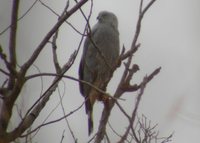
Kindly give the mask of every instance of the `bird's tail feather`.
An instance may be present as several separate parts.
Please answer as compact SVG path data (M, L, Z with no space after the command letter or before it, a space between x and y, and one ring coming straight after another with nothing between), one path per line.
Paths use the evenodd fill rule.
M88 114L88 135L90 135L93 131L93 118L92 111L89 111Z

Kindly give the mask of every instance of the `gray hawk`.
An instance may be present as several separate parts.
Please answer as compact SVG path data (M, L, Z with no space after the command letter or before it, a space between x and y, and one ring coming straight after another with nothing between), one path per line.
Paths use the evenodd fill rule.
M102 90L105 91L108 83L111 77L113 72L113 68L116 64L119 56L119 41L118 22L117 17L112 13L107 11L103 11L99 13L98 18L97 16L98 21L94 27L92 29L85 40L82 57L80 62L79 71L79 79L85 81ZM88 85L81 82L79 82L80 91L83 96L84 96L85 100L85 105L86 113L88 116L88 132L89 136L92 133L93 129L93 117L92 119L93 106L96 100L98 101L102 101L104 102L107 96L99 92L92 87Z

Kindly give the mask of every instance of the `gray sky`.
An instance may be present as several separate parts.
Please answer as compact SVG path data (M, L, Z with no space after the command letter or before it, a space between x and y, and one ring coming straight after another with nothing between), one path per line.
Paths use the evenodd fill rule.
M162 136L166 136L175 131L172 143L180 143L197 142L200 131L200 94L200 75L199 50L200 40L200 0L158 0L151 8L145 17L143 22L141 34L139 40L141 47L134 57L134 62L140 65L140 70L133 79L133 83L141 81L144 75L148 74L158 67L162 67L160 74L148 84L139 109L139 115L143 114L154 123L158 123ZM17 44L18 48L19 64L23 64L27 59L49 29L53 26L56 21L57 17L44 7L38 3L30 12L30 13L19 22L19 35ZM136 20L137 20L139 0L125 0L121 1L111 0L94 0L94 8L90 23L93 25L96 23L96 17L99 11L106 10L112 11L117 15L119 22L120 41L127 49L130 48L135 29ZM79 43L80 36L76 33L65 23L61 28L58 43L59 48L58 52L61 63L65 63L68 59L70 55L77 47ZM78 85L75 81L66 80L60 83L60 89L61 95L65 94L63 102L67 113L80 105L84 101L77 89ZM68 141L72 139L67 129L66 122L64 121L42 128L34 139L39 142L59 142L63 131L66 128L64 141ZM83 107L80 111L69 117L69 121L74 132L80 142L84 142L88 140L87 135L87 119ZM41 81L36 79L27 84L21 93L24 95L19 102L24 109L29 107L34 99L35 101L41 92ZM53 66L49 63L52 56L50 46L47 46L35 64L39 67L42 72L53 72ZM11 1L0 1L0 32L7 26L10 18L9 13ZM116 108L113 112L110 120L115 128L120 132L124 130L127 122L125 118L120 116L119 110ZM46 110L41 113L41 117L37 120L35 126L41 123L51 110L59 102L58 91L56 91L54 96L52 96L51 101L47 106ZM46 3L56 11L60 13L65 5L64 0L46 0ZM80 12L69 19L70 22L76 26L82 32L85 23L83 18L80 17ZM125 107L128 112L134 104L134 94L127 94L123 96L128 100L119 102ZM109 85L108 91L112 94L123 69L119 69ZM94 113L95 123L96 130L102 108L101 102L95 105ZM78 77L77 70L82 49L74 65L67 74L73 76ZM33 0L26 1L22 0L20 14L24 13L33 2ZM52 115L49 120L58 118L63 114L60 106ZM7 32L4 36L0 36L0 42L3 47L7 46ZM44 83L43 92L50 79L45 78ZM29 74L38 72L34 66ZM90 4L83 7L84 11L88 11ZM115 141L117 137L113 136L111 140ZM15 116L13 123L17 121ZM64 93L63 87L66 88Z

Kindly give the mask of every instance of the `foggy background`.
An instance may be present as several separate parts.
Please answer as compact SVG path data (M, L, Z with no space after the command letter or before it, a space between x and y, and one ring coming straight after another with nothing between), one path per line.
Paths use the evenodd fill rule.
M143 20L141 34L139 38L141 46L134 56L133 61L140 66L140 70L133 79L132 83L139 83L146 74L150 74L154 69L160 66L162 67L161 72L147 85L138 110L139 115L143 114L155 124L158 123L158 129L161 136L167 136L174 131L172 143L189 143L187 142L197 143L199 139L200 127L200 86L200 65L199 61L200 47L200 0L158 0L147 13ZM45 35L56 22L58 17L38 2L24 18L19 21L17 45L17 50L18 64L21 65L27 60ZM127 50L130 48L134 34L138 14L139 0L125 0L121 1L111 0L94 0L93 13L89 23L93 26L96 22L96 17L100 11L105 10L111 11L117 15L119 23L120 40L121 48L123 44ZM33 128L42 123L43 121L59 102L59 93L64 96L62 101L65 108L66 114L79 106L85 100L80 95L78 88L78 83L65 79L59 84L59 88L51 98L44 111L42 111L39 117L34 124ZM68 60L73 51L77 49L81 36L65 23L59 31L58 48L59 61L63 64ZM18 101L22 112L29 108L50 83L52 78L44 78L42 80L38 78L28 82L22 92L22 96ZM64 142L68 142L73 141L68 129L65 120L57 123L41 128L38 134L32 139L36 142L59 142L64 130ZM68 118L69 122L74 133L80 143L88 141L87 132L87 117L83 106L80 110ZM54 72L52 61L51 45L49 43L34 64L39 68L41 72ZM0 32L9 25L12 0L2 1L0 3ZM128 122L122 115L116 107L111 114L110 121L115 129L120 133L124 131ZM85 22L79 11L68 20L81 32L83 32ZM65 5L65 0L45 0L44 2L59 14L61 13ZM135 102L133 97L137 93L131 93L123 96L127 101L119 101L130 113ZM103 106L101 103L96 103L94 111L94 129L96 131ZM123 67L117 70L108 88L109 93L113 93L122 71ZM72 76L78 77L78 69L82 48L81 49L73 67L65 74ZM21 0L20 9L20 15L25 13L35 0ZM0 43L5 51L8 45L8 39L9 31L0 36ZM48 121L61 117L64 114L59 106L54 113L48 119ZM15 112L10 129L14 128L19 119L18 114ZM37 67L32 67L29 74L38 73ZM90 2L82 8L87 13L90 7ZM0 77L1 85L5 78L1 72ZM112 142L116 140L116 136L112 136ZM70 0L70 7L75 3ZM1 61L0 66L4 66ZM43 87L41 86L43 81Z

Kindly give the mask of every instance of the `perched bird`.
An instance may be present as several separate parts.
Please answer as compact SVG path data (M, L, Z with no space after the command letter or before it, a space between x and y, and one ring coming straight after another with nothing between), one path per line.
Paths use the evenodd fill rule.
M104 11L100 12L97 18L98 20L97 24L92 28L91 33L90 32L85 40L83 52L79 68L79 80L83 80L104 91L106 91L106 87L112 75L112 71L114 66L116 65L118 57L119 57L119 41L118 22L117 17L112 13L107 11ZM105 102L106 98L108 100L105 95L96 90L92 87L86 84L80 82L79 86L81 94L85 97L85 105L86 113L88 116L88 132L89 136L92 133L93 129L93 120L92 116L93 106L96 100Z

